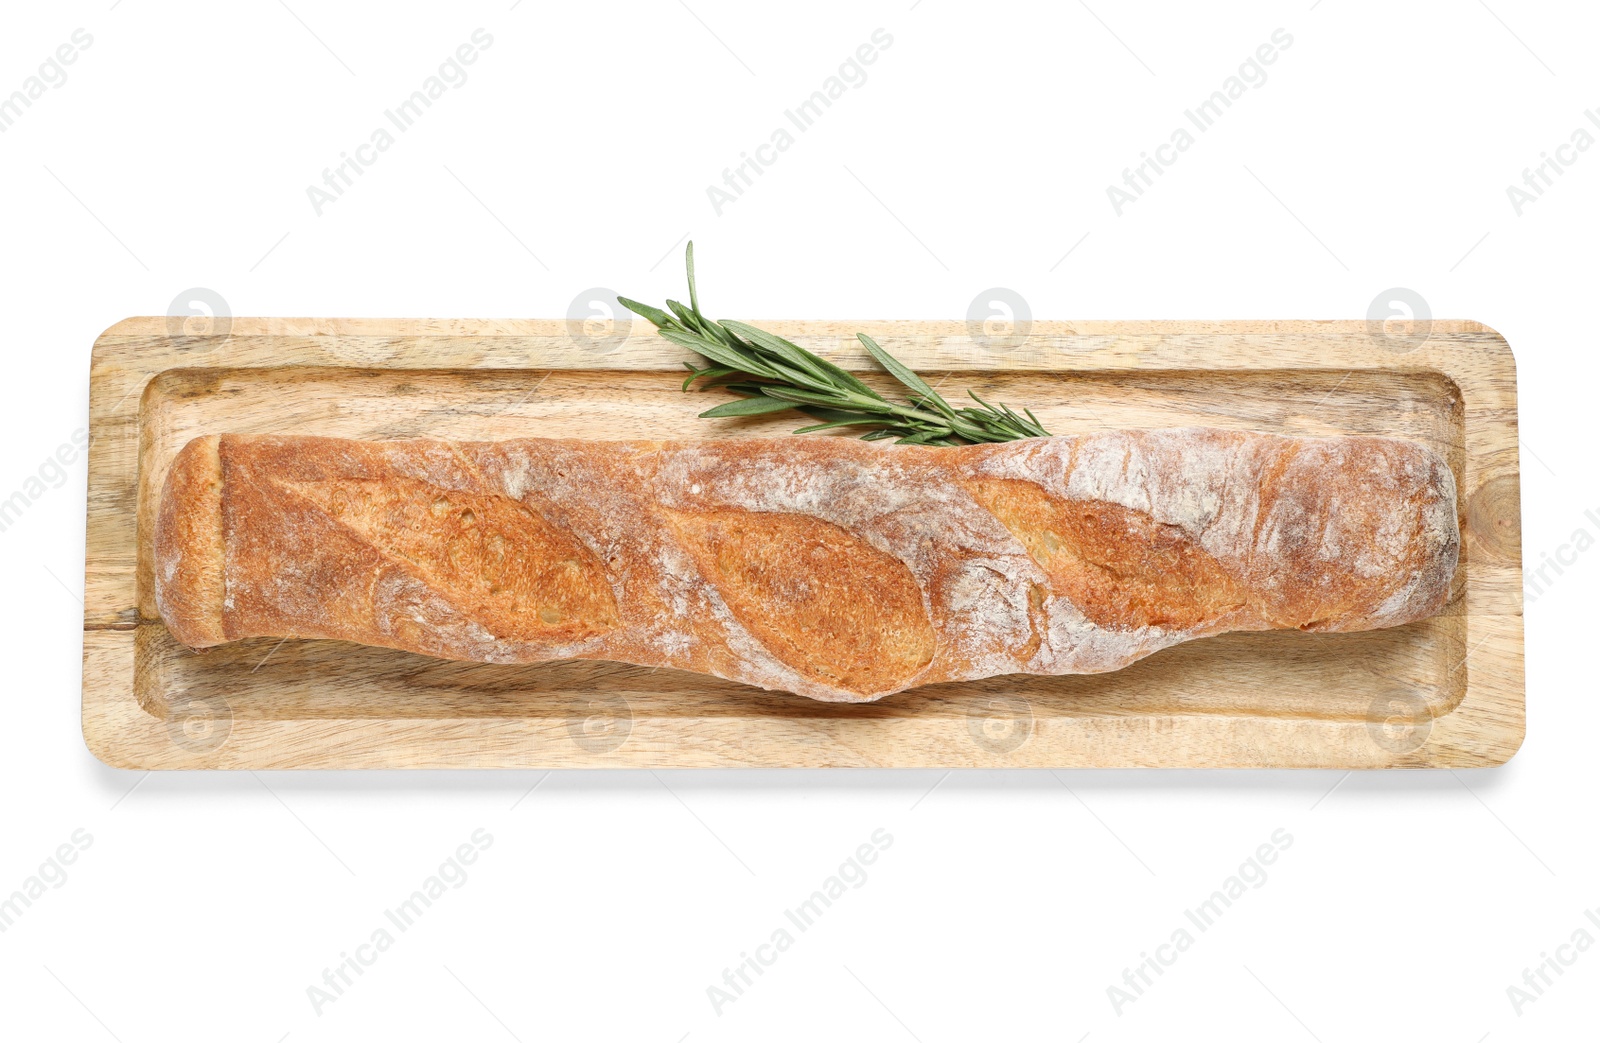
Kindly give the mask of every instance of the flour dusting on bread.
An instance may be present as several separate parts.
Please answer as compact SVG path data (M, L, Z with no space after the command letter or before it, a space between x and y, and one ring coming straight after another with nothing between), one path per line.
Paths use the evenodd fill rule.
M495 443L369 442L301 436L212 436L185 447L166 480L155 539L156 605L177 639L198 646L257 636L325 637L393 647L444 658L503 663L592 658L685 669L830 701L868 701L916 685L1022 672L1051 674L1111 671L1178 642L1231 630L1355 630L1398 625L1439 612L1448 597L1459 548L1455 481L1445 460L1419 443L1371 437L1313 439L1194 428L1106 433L954 448L892 447L827 437L680 442L609 442L527 439Z

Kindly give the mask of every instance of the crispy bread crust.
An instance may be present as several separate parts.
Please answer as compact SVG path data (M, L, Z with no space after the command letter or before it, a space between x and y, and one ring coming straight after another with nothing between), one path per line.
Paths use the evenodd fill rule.
M1399 625L1439 612L1448 598L1459 547L1455 482L1443 459L1418 443L1371 437L1300 439L1201 428L1109 433L957 448L886 447L829 437L703 442L606 442L530 439L495 443L365 442L313 437L220 435L194 440L180 452L164 487L155 542L157 607L176 639L196 647L257 636L336 638L454 659L505 663L588 657L691 670L831 701L868 701L915 685L1009 673L1084 673L1116 669L1173 643L1230 630L1357 630Z
M220 436L211 435L193 439L177 455L165 479L154 542L156 604L173 637L185 644L201 648L233 639L224 628L224 554L221 509L223 484L219 451Z

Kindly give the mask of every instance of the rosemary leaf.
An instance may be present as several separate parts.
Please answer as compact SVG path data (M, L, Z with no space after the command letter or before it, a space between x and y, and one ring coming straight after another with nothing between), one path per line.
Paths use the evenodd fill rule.
M833 384L824 378L818 378L780 361L768 358L765 363L778 375L778 378L794 384L802 385L820 393L832 393L837 390Z
M661 310L657 308L619 296L618 300L623 306L651 322L659 329L671 325L672 321L671 317Z
M881 422L878 418L864 416L826 422L794 429L793 434L802 434L851 426L858 426L866 424L876 424Z
M792 402L762 396L739 399L723 403L700 414L700 418L716 418L760 415L768 413L791 410L795 407Z
M689 291L691 308L697 315L700 311L698 301L694 269L694 262L693 245L692 240L687 244L686 255L687 280Z
M779 380L777 373L758 357L709 339L703 336L674 329L661 329L660 335L673 342L705 356L715 362L738 371Z
M824 385L831 384L835 376L820 364L821 360L811 353L788 341L749 325L731 320L725 320L721 325L769 354L777 356L797 368L802 369Z
M1028 408L1021 415L1006 405L992 406L971 390L967 393L977 405L955 409L911 369L902 364L867 335L858 333L858 339L880 366L911 393L906 401L892 402L840 366L788 340L742 322L708 320L699 306L692 241L685 252L689 291L689 305L668 299L666 311L619 296L619 303L656 326L660 336L710 361L703 369L687 361L683 391L719 387L741 397L699 414L708 418L756 416L793 409L819 422L796 429L802 434L846 427L870 427L860 438L871 441L893 438L902 444L943 445L1006 441L1049 435Z
M857 337L873 357L895 378L945 415L953 418L955 414L951 408L923 379L884 350L870 337L863 333L858 333Z
M845 407L857 411L890 415L898 411L892 403L877 402L870 400L846 400L836 395L815 392L802 389L773 385L761 387L762 393L770 397L784 399L791 402L822 406Z

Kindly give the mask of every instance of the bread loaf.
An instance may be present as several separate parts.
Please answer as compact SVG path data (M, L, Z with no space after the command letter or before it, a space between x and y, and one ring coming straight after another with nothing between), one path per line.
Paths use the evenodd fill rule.
M1446 461L1420 444L1376 437L1294 438L1204 428L1103 433L954 448L886 446L830 436L686 442L545 440L464 443L231 435L196 438L179 453L165 482L154 540L155 596L162 618L176 639L197 648L255 636L340 639L459 660L513 664L583 657L684 669L830 701L869 701L912 686L1008 673L1060 674L1111 671L1177 642L1233 630L1349 631L1399 625L1434 614L1446 603L1458 552L1456 486Z

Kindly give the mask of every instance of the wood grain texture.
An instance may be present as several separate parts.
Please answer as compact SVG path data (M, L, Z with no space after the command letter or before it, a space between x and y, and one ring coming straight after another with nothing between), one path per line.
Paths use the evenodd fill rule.
M615 351L597 351L569 336L565 321L233 319L225 336L169 336L165 316L122 321L97 340L92 361L83 720L88 747L106 763L131 768L884 766L897 767L1472 767L1504 763L1520 745L1524 728L1521 557L1514 359L1501 336L1476 322L1436 320L1421 347L1370 335L1364 322L1037 322L1018 349L987 351L960 322L769 322L762 324L858 371L872 368L853 335L859 328L932 381L1031 407L1056 434L1194 424L1295 435L1376 434L1413 438L1444 453L1456 475L1464 537L1452 600L1442 615L1401 628L1357 634L1237 633L1168 649L1117 673L1052 678L1016 676L914 689L868 705L827 704L696 675L586 661L514 667L450 662L333 641L247 641L195 653L173 641L153 609L149 543L157 495L173 456L192 436L225 431L319 434L357 438L742 437L782 433L799 422L789 417L707 422L693 417L721 396L679 394L682 353L641 323Z

